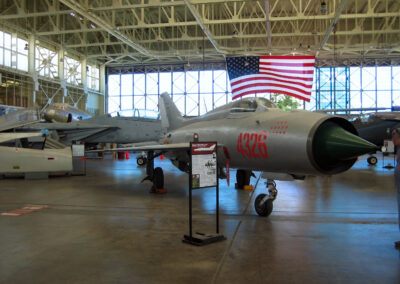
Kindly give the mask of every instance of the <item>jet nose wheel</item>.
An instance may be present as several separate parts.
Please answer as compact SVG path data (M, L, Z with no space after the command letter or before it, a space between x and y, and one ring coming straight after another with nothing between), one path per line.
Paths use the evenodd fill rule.
M140 155L137 159L137 163L139 166L143 166L147 163L147 159L145 157L141 156Z
M259 194L256 198L254 203L255 209L258 215L263 217L267 217L268 216L272 213L273 209L273 200L269 199L269 198L267 194Z
M378 160L375 156L372 156L368 158L367 161L370 165L376 165Z
M254 205L256 211L259 216L266 217L270 215L272 213L273 209L273 201L276 199L278 192L276 188L276 184L275 181L271 180L267 180L266 185L268 189L268 194L260 194L256 197Z

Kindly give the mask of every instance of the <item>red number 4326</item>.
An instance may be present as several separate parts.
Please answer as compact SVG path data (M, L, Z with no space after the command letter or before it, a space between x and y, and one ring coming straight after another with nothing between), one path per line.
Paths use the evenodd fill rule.
M265 141L267 137L265 130L258 133L254 132L250 133L240 133L237 142L237 152L241 153L243 157L264 158L268 158L267 147Z

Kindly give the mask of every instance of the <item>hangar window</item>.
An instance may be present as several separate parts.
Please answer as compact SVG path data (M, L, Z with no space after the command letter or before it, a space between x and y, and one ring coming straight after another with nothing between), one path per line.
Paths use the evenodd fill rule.
M28 43L24 39L18 38L16 34L12 34L0 31L0 64L9 67L17 69L24 71L28 71L28 49L26 48Z
M74 59L66 56L64 58L64 78L68 84L69 83L76 85L80 85L82 83L81 78L82 74L81 65L80 61Z
M99 72L99 68L95 67L96 66L87 65L87 84L88 88L99 91L99 77L100 79Z
M171 95L173 100L182 114L186 116L197 116L227 103L231 101L231 93L226 70L204 70L188 71L180 70L182 71L142 72L127 74L112 74L108 75L108 113L116 110L127 109L133 99L133 107L136 109L142 109L158 111L158 101L159 95L165 92Z
M108 112L111 113L116 111L121 110L121 92L120 77L122 77L118 74L119 75L109 75L108 78L108 84L107 82L108 90Z
M356 114L364 112L390 111L392 107L400 105L400 99L399 66L365 66L363 67L356 66L352 67L326 67L316 68L311 102L305 104L305 108L309 110L327 109L336 110L336 113L351 113Z
M58 78L58 53L55 51L46 48L39 45L36 45L35 50L35 67L36 73L37 71L39 75L51 78Z

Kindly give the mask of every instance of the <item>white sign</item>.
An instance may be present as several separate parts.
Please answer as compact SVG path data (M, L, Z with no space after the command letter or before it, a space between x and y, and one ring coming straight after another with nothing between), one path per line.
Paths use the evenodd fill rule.
M85 146L82 144L76 144L72 145L72 156L75 157L81 157L85 156Z
M192 162L192 189L207 187L212 187L217 185L217 155L216 157L217 149L217 144L214 142L211 143L207 142L197 142L191 144Z
M394 153L395 149L394 144L392 140L385 139L384 142L383 148L384 146L386 151L382 151L385 152L390 153Z

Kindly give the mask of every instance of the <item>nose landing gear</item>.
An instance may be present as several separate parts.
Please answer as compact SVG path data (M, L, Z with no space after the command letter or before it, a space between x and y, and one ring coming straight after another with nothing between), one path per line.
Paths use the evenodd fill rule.
M276 188L276 182L272 180L268 180L266 183L268 190L268 194L260 194L256 197L254 205L256 211L259 216L266 217L270 215L272 213L273 209L273 201L276 199L278 192Z

